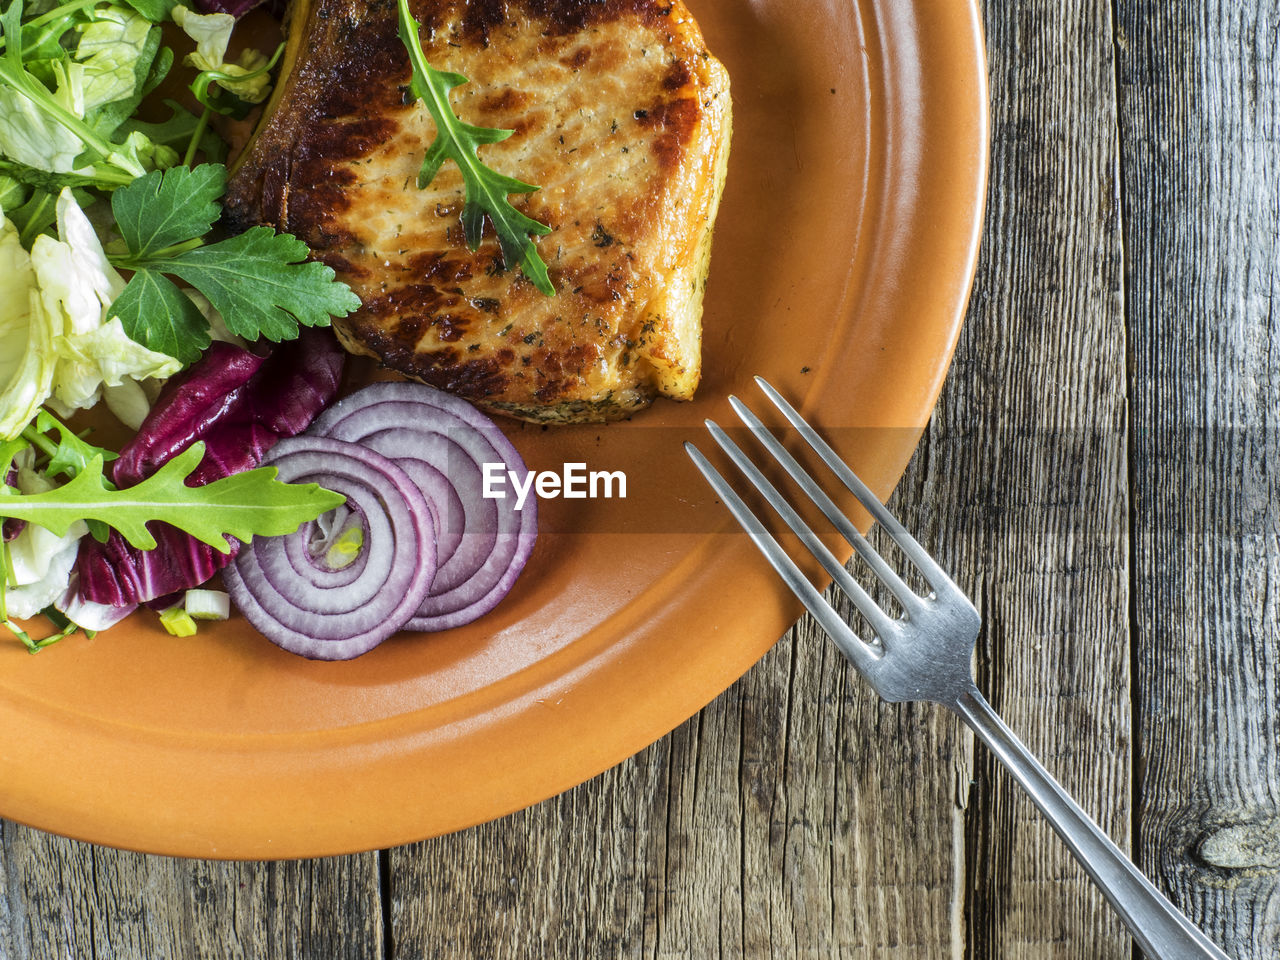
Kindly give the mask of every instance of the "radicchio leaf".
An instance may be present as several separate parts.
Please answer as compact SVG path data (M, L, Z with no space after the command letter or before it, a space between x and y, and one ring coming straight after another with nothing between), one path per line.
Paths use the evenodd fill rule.
M195 0L194 6L200 14L225 13L230 14L238 19L259 6L264 6L268 13L278 19L283 19L288 5L284 0Z
M113 480L121 487L136 484L231 414L245 387L266 359L229 343L214 342L201 360L169 381L135 436L122 450L112 467Z
M224 555L169 524L154 523L149 525L157 543L155 550L143 551L130 546L118 532L112 531L105 545L87 537L82 543L76 565L82 599L113 606L130 605L199 585L213 575L233 556L239 542L227 538L233 549L232 555Z
M133 486L197 440L206 442L205 456L186 482L195 487L256 467L277 440L302 432L337 393L345 355L328 331L304 329L299 339L279 345L265 358L228 344L214 343L199 362L169 382L136 436L123 450L114 464L113 478L120 487ZM115 531L104 545L86 537L77 560L81 594L86 600L113 605L140 603L201 584L233 558L239 543L229 538L230 554L222 554L168 524L156 523L150 526L159 546L147 552L132 547Z

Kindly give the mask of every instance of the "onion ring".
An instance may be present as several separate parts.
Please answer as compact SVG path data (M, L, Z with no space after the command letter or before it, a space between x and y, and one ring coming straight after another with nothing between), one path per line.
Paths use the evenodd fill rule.
M424 603L405 627L423 631L443 630L468 623L492 609L506 596L528 560L537 537L536 498L531 498L517 511L514 498L484 498L483 465L496 463L523 481L529 472L518 452L492 420L465 401L422 384L407 382L379 382L364 388L331 406L316 419L309 433L363 445L395 461L412 478L435 511L440 565Z
M348 507L365 527L361 561L335 571L307 550L316 523L303 524L295 533L282 537L257 538L245 545L223 575L226 586L238 608L263 635L286 650L312 659L343 660L360 656L405 626L421 605L436 574L436 539L428 506L415 481L396 464L365 446L325 437L302 436L281 440L262 463L276 467L282 482L314 482L348 496Z

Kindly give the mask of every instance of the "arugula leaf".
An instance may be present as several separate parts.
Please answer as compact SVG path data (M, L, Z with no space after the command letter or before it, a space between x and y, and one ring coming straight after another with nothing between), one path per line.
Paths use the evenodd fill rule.
M39 652L39 644L29 634L8 618L7 612L2 601L0 603L0 615L3 619L5 628L25 646L30 653ZM0 602L4 598L0 596Z
M154 91L167 77L175 61L174 51L168 47L161 47L154 59L145 78L142 82L140 88L143 99Z
M118 454L88 443L75 434L72 430L47 411L41 408L33 423L22 430L21 438L50 458L43 471L49 476L64 476L70 479L83 470L95 456L100 456L104 462L118 459ZM100 542L105 542L110 533L106 525L96 520L88 520L87 524L93 536ZM60 437L55 443L47 435L56 431ZM109 489L115 489L115 485L104 479L103 484Z
M418 176L418 187L423 189L433 180L445 160L452 159L458 166L465 184L465 199L462 220L466 242L473 251L481 242L484 219L487 215L496 232L504 260L507 265L517 264L527 277L547 296L555 295L555 287L530 235L547 235L552 228L521 213L508 200L508 194L533 192L541 188L501 174L484 165L477 153L479 145L502 142L515 131L473 126L462 121L453 113L448 91L469 81L461 74L437 71L427 61L420 41L419 26L410 14L407 0L397 0L400 37L408 53L412 69L410 92L427 106L437 128L437 136L427 152Z
M30 635L18 628L16 624L7 621L6 626L27 648L30 653L34 654L80 631L80 627L51 605L40 612L52 625L56 632L40 640L33 640ZM94 635L94 631L84 630L85 635L91 639Z
M118 184L113 182L105 183L93 173L88 174L72 172L61 173L48 171L19 162L0 155L0 174L25 184L55 195L64 187L75 189L90 187L95 187L108 190L116 188Z
M0 442L0 496L8 495L11 488L7 487L6 482L16 456L31 445L23 437L16 437L10 440ZM0 582L3 582L3 571L0 571Z
M35 237L53 227L56 222L56 198L48 192L37 189L20 208L13 211L6 211L7 217L20 232L20 244L25 250L30 247Z
M204 442L196 442L141 483L125 490L108 490L104 484L102 458L96 455L72 481L47 493L0 497L0 515L39 524L61 537L77 520L99 520L118 530L131 546L144 550L155 549L156 541L146 525L154 521L166 522L223 553L230 553L225 534L247 543L254 536L284 535L346 501L343 496L313 484L288 484L276 481L276 467L262 467L197 487L189 487L183 482L204 457Z
M67 50L62 41L63 35L75 25L87 22L89 18L87 11L81 9L48 19L43 16L22 24L22 54L30 69L41 70L47 66L35 67L42 61L50 61L66 57Z
M64 423L42 408L35 418L34 431L41 436L55 432L59 435L56 447L50 453L50 459L44 471L50 475L72 477L87 468L94 457L100 457L104 462L118 459L118 454L91 444L79 437ZM22 435L30 440L32 428L28 427ZM43 448L44 444L35 444Z
M153 171L116 190L112 196L112 211L123 240L134 258L145 259L163 248L206 234L220 215L218 201L226 187L226 168L219 164L202 164L195 167L175 167L163 172Z

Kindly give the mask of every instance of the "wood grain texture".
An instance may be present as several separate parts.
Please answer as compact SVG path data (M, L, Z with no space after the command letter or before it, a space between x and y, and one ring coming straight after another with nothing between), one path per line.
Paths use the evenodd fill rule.
M939 936L959 924L951 909L962 877L951 854L956 836L955 801L965 777L938 755L937 740L954 743L955 727L931 709L891 708L878 703L824 639L805 629L790 632L742 682L664 740L592 782L504 821L391 852L392 939L395 957L782 957L799 955L913 957L954 955ZM902 769L937 761L937 769L902 793Z
M988 4L986 21L992 87L993 149L986 252L960 349L926 444L935 489L920 499L928 508L985 620L978 656L978 683L1007 722L1123 849L1130 836L1130 735L1124 338L1116 112L1109 4L1103 0L1064 3ZM1128 957L1129 939L1102 899L1020 791L983 751L967 824L968 955L975 957Z
M381 957L383 933L377 854L280 863L236 863L178 859L125 852L64 839L7 822L0 822L0 959L25 960L106 958L239 960L321 958L360 960Z
M1280 660L1272 585L1280 570L1275 459L1277 244L1280 227L1280 2L1185 0L1165 5L1126 0L1013 0L985 5L994 136L984 249L968 320L942 400L892 505L976 601L987 622L978 647L979 684L1018 733L1124 847L1136 829L1142 864L1239 959L1280 956ZM1126 934L1013 784L940 709L881 705L806 618L733 688L669 736L587 784L499 822L375 855L275 864L227 864L137 856L0 824L0 957L597 958L1128 958Z
M1124 184L1132 398L1134 425L1131 465L1134 512L1135 625L1143 639L1137 670L1141 864L1168 884L1189 913L1242 959L1280 956L1280 634L1274 590L1280 546L1276 433L1280 394L1276 356L1280 341L1280 5L1274 1L1149 4L1120 0L1117 50L1126 159Z

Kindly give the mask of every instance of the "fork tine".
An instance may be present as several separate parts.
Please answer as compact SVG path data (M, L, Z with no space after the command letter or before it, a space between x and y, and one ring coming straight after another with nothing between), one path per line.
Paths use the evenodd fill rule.
M758 519L695 445L686 441L684 446L687 453L716 493L729 509L735 518L780 576L846 656L863 672L871 671L877 659L876 652L855 634L832 607L813 586Z
M948 574L939 566L815 430L791 405L785 398L762 377L756 376L756 383L840 480L886 531L913 564L919 569L936 593L946 589L958 591Z
M890 641L898 635L898 628L894 620L884 612L822 542L776 488L719 425L709 419L704 423L714 439L742 472L805 545L867 620L881 641Z
M854 525L774 435L735 395L728 399L741 420L752 430L753 434L769 451L867 564L878 579L886 585L908 614L918 605L920 599L878 553Z

